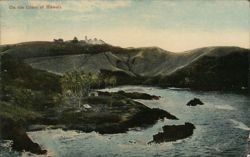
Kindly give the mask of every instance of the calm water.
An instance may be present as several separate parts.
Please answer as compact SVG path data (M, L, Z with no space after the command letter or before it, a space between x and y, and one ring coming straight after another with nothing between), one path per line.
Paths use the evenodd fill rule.
M250 99L248 96L233 94L213 92L193 92L188 90L168 89L163 89L151 87L129 86L124 86L111 89L112 91L123 90L130 92L137 91L162 96L161 100L147 101L139 101L150 107L154 107L164 109L177 116L180 120L168 120L160 121L152 127L142 130L138 128L123 134L107 135L101 135L94 132L90 133L81 133L74 131L50 130L34 132L29 133L33 140L39 143L49 151L48 155L58 157L145 157L165 157L169 156L192 157L200 156L205 157L247 157L247 150L250 146L250 142L248 142L248 138L250 131ZM192 136L186 139L168 143L148 145L147 143L152 140L152 136L162 130L162 126L168 124L183 124L186 122L192 122L196 127ZM18 154L9 150L7 142L2 142L0 156L19 156ZM184 104L195 97L199 98L206 104L202 106L189 107ZM28 156L28 153L23 153L22 156Z

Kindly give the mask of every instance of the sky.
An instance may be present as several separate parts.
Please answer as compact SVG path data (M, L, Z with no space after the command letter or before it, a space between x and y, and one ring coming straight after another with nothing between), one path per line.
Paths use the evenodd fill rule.
M51 41L55 38L62 38L65 40L71 40L75 36L83 40L86 34L90 38L96 38L101 39L112 45L124 47L141 47L156 46L169 51L178 52L202 47L213 46L236 46L249 48L250 38L250 3L246 0L130 0L35 0L0 0L0 28L1 44L8 44L29 41ZM46 9L47 5L58 7L54 9ZM28 9L29 5L38 8Z

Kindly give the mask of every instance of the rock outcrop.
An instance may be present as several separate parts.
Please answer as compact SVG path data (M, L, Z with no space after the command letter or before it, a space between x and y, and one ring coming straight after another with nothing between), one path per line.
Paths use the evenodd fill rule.
M191 106L204 105L204 104L200 99L196 98L195 98L191 100L187 103L187 106Z
M152 100L159 100L160 98L160 96L152 95L145 93L134 92L128 93L124 91L121 90L117 92L106 92L98 91L98 95L103 96L112 96L110 95L121 97L125 97L133 99L137 99Z
M1 127L0 125L1 133L1 138L8 140L12 140L13 142L12 147L14 150L21 151L25 150L35 154L46 154L47 152L47 151L42 149L39 144L36 143L31 140L28 136L25 130L21 124L17 122L15 122L9 119L1 119Z
M102 134L106 134L123 133L134 127L148 127L156 123L160 119L164 119L164 118L176 120L178 118L171 114L166 111L156 108L150 108L146 106L141 103L128 98L115 97L107 96L95 96L91 97L88 97L83 100L81 100L90 106L88 109L84 108L83 109L76 107L61 109L61 113L54 113L59 116L54 116L53 121L48 117L46 112L43 114L45 115L42 120L43 124L48 125L64 125L63 129L68 130L74 129L75 130L79 130L85 132L89 132L94 131L98 132ZM52 112L48 110L49 114ZM56 111L60 109L54 109Z
M174 141L181 139L187 138L188 137L192 135L195 128L195 126L191 123L186 123L183 125L167 125L163 126L163 132L159 132L158 134L154 135L153 136L153 141L149 142L149 144L152 143L158 143Z

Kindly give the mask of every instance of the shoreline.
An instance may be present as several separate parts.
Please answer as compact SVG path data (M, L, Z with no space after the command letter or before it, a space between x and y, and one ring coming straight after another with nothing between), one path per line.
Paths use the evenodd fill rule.
M52 108L49 112L48 110L44 112L42 117L39 117L31 121L27 121L24 123L19 122L15 122L10 119L6 119L6 123L2 125L1 130L4 138L13 140L13 144L12 148L19 151L24 150L29 151L35 154L46 154L48 150L43 150L41 146L30 139L27 135L26 131L35 131L42 130L48 128L55 129L60 128L63 130L76 130L88 133L93 131L97 132L101 134L107 134L126 133L130 129L136 127L145 128L149 127L153 125L160 119L168 118L169 119L177 119L175 116L163 110L155 108L149 108L143 104L126 97L119 95L113 96L104 96L88 97L83 100L87 103L92 106L91 109L78 111L76 107L70 109L66 109L59 112L57 108ZM105 110L96 111L96 109L101 109L99 104L103 103L107 105L104 106ZM140 94L136 96L149 96L151 95ZM111 98L113 102L111 106L109 104ZM86 118L80 119L78 118L82 116ZM6 131L6 127L11 128ZM55 112L51 115L51 111ZM21 143L26 140L26 143ZM156 97L153 95L152 99ZM8 130L14 130L10 132ZM124 94L123 92L119 94Z

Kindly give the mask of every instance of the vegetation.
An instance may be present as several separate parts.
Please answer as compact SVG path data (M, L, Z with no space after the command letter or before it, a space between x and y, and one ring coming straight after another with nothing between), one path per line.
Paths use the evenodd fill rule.
M2 88L2 95L3 101L8 101L9 103L17 105L26 109L35 110L40 110L47 107L51 107L54 105L53 100L54 96L61 91L60 84L60 77L54 74L49 73L45 71L39 70L34 69L25 63L20 59L7 54L4 54L1 59L2 65L2 83L3 81Z
M174 86L177 87L186 87L196 89L200 89L221 90L221 88L227 89L229 90L234 88L238 89L242 84L245 88L245 83L241 82L242 83L236 83L240 80L248 81L247 77L243 76L248 65L244 63L248 60L249 49L245 49L237 47L209 47L197 49L184 53L172 53L155 47L147 48L123 48L112 46L107 44L99 45L83 44L68 42L61 43L51 42L32 42L18 45L8 50L8 53L16 57L24 59L33 58L30 64L39 62L38 68L39 67L50 70L52 68L56 67L57 61L67 62L66 66L62 68L72 69L72 65L68 61L75 58L70 55L83 54L88 54L86 55L81 55L90 62L77 62L78 66L82 67L88 71L93 70L93 64L97 63L97 68L96 70L109 77L115 76L117 81L116 85L133 84L137 84L158 85L164 87ZM98 63L101 58L99 54L105 52L106 58L104 63L108 63L102 67ZM231 65L236 65L237 69L242 69L239 76L233 75L237 70ZM233 54L237 54L239 55L235 58L229 56ZM101 82L106 85L108 81L107 79ZM229 66L223 66L224 61ZM224 77L218 77L222 72ZM51 59L43 58L37 58L40 57L48 57ZM52 58L55 56L61 56L59 57ZM209 81L209 85L205 83ZM65 71L60 69L59 71ZM229 86L225 88L224 86Z
M126 83L126 79L129 78L128 81L134 81L136 77L132 77L122 71L117 72L105 71L108 73L101 73L99 76L81 71L77 70L69 72L62 76L54 74L44 70L35 69L25 62L25 58L41 56L45 56L49 54L53 56L69 53L89 53L94 54L106 50L112 49L112 46L104 45L99 46L93 45L88 45L82 48L79 44L55 42L45 47L38 44L37 47L29 47L29 44L19 45L1 56L3 91L2 95L5 102L0 102L0 117L1 121L0 130L2 134L6 139L13 140L13 148L20 151L24 150L39 154L43 154L47 151L42 150L38 144L32 142L28 137L26 133L26 127L31 124L54 125L64 125L66 129L76 129L84 131L96 131L102 133L119 133L127 131L131 127L142 126L156 122L159 119L167 116L166 112L152 110L140 103L126 97L116 97L112 94L109 96L90 96L92 89L98 87L114 86L120 83ZM85 108L82 107L82 102L89 104L89 106ZM114 48L114 50L119 50L119 48ZM66 106L57 106L61 104ZM69 103L70 106L64 105ZM144 117L152 117L150 118L142 118Z
M78 102L78 106L80 107L82 98L88 96L89 96L90 93L94 85L96 85L98 82L99 81L97 76L89 73L87 74L81 71L80 71L74 70L76 71L69 72L64 75L63 76L61 79L62 93L63 97L67 100L66 101L72 98Z
M122 71L113 71L101 69L100 72L100 76L104 85L104 87L111 86L112 86L112 83L114 80L115 84L115 85L119 85L132 84L142 84L142 83L144 80L144 78L139 76L135 77L137 76L131 76L128 74Z
M62 76L60 76L41 70L34 69L27 64L21 59L13 56L9 54L2 55L2 67L3 75L2 73L3 89L3 100L17 105L26 109L35 110L42 110L48 107L54 107L55 105L68 104L75 104L79 107L82 103L81 101L83 97L89 96L89 95L93 88L104 86L103 85L105 81L106 86L114 86L116 83L116 76L107 76L103 77L88 73L84 73L83 71L76 70L69 72ZM112 99L111 102L112 105Z
M239 90L243 87L248 88L248 63L249 65L248 57L248 53L232 53L228 55L220 57L206 56L195 62L183 68L168 76L161 78L159 82L161 86L169 86L182 87L180 88L186 87L194 89L211 90Z
M9 119L16 122L26 122L26 121L35 119L41 117L41 115L37 112L28 110L23 108L24 107L19 107L18 105L14 105L9 103L4 102L0 102L0 109L1 107L0 114L0 119Z
M63 43L63 39L61 38L57 39L55 39L52 41L59 43Z
M78 43L79 42L77 37L74 37L72 41L72 43Z
M8 54L4 54L1 59L1 65L2 63L1 70L3 71L2 78L5 86L6 85L12 85L16 87L28 88L34 90L40 90L45 91L48 93L56 92L60 92L61 91L59 82L60 78L60 76L53 74L43 70L33 69L30 65L26 64L23 60Z
M52 107L54 106L56 101L54 101L55 94L53 93L48 94L44 91L32 90L28 88L17 87L10 85L12 86L5 86L5 92L4 100L17 105L26 109L39 110L41 110L47 107Z
M6 47L10 50L8 53L13 56L20 59L26 59L34 57L46 57L51 56L49 57L55 56L66 55L87 54L96 54L104 52L123 53L127 53L134 50L129 50L118 47L113 46L106 44L99 45L95 45L87 44L83 46L83 45L77 43L67 42L28 42L26 43L21 44L17 45L9 46Z
M11 45L7 45L5 46L1 46L0 48L0 52L3 52L9 50L11 47Z

